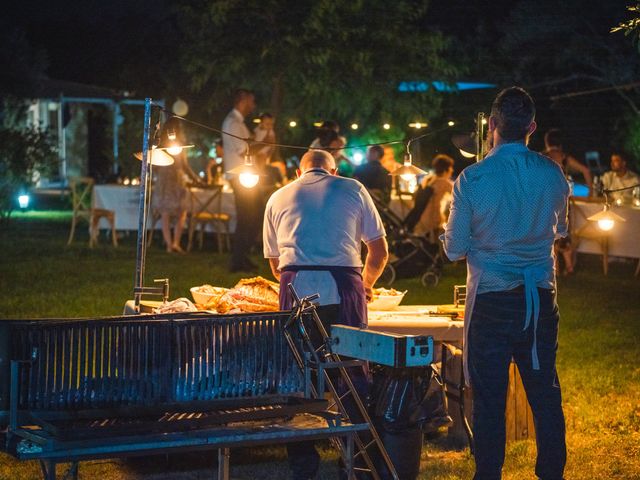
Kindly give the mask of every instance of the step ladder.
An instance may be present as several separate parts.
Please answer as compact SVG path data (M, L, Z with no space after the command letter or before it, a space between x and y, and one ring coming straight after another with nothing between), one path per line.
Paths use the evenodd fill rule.
M293 307L291 316L284 328L284 334L297 364L305 376L306 394L314 398L323 398L326 386L334 399L328 409L335 408L344 420L351 423L367 423L368 431L359 432L354 436L355 450L353 471L367 473L375 480L382 480L374 459L381 459L389 475L395 480L399 480L396 470L372 422L368 412L347 371L349 367L361 367L366 363L361 360L343 360L336 354L331 351L331 340L316 311L316 306L313 302L319 298L318 294L300 298L291 284L287 285L293 300ZM341 454L342 459L348 470L351 460L348 449L343 439L337 438L332 441ZM314 346L308 332L307 328L316 328L323 342L318 346ZM329 374L337 370L337 377L346 388L340 392ZM345 407L345 401L350 398L357 412L349 413ZM363 421L354 421L351 417L357 413ZM311 319L309 327L302 322L305 317ZM311 378L312 372L316 375L316 387ZM360 466L356 462L359 458L365 464Z

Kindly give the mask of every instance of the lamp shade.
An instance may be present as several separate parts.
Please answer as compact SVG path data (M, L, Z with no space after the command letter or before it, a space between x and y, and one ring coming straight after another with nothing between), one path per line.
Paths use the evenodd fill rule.
M153 147L148 153L149 161L152 165L159 166L167 166L173 164L175 159L170 155L163 149ZM134 157L141 161L142 161L142 152L138 152L134 154Z
M406 180L419 175L425 175L428 173L423 170L417 167L412 164L412 159L410 154L406 154L405 156L403 165L390 172L389 175L396 176L400 176Z
M469 134L459 134L453 135L451 140L454 145L460 152L463 156L468 158L472 158L476 156L476 132Z
M611 230L614 226L616 222L625 222L626 219L615 213L610 210L608 205L605 205L603 210L589 217L588 216L588 220L597 222L599 229L606 231Z

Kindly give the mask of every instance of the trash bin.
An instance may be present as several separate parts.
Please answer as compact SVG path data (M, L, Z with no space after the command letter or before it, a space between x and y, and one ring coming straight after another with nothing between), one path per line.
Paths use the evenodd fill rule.
M401 480L415 480L419 472L424 427L442 424L450 419L446 413L446 405L441 404L445 401L441 383L431 367L395 368L377 366L372 369L373 377L373 389L370 401L373 421L380 436ZM392 478L381 459L377 459L377 468L383 479Z

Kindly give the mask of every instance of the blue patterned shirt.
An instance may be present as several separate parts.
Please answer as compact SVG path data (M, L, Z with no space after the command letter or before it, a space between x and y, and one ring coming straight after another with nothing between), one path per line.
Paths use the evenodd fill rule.
M539 288L555 288L553 240L567 235L567 211L569 187L560 167L546 156L529 150L524 143L506 143L496 147L481 161L464 169L455 182L449 220L442 238L446 255L453 261L468 256L482 266L477 286L477 293L509 290L523 284L523 277L514 270L541 265L545 275L536 281Z

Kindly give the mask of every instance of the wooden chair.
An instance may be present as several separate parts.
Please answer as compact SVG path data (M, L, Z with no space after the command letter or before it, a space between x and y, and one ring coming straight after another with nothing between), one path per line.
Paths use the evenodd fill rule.
M598 242L602 256L604 274L608 275L608 246L610 231L603 231L599 229L596 222L589 221L586 214L575 202L574 198L570 197L570 219L569 221L571 238L574 243L573 247L576 252L581 239Z
M230 236L229 225L231 220L230 215L222 212L222 199L223 189L222 185L207 185L190 188L190 203L191 201L189 224L189 231L187 251L191 251L195 231L199 228L199 248L202 249L204 232L207 225L211 225L217 236L218 253L224 251L224 246L230 251ZM206 196L201 197L197 194L204 189Z
M112 243L114 247L118 246L115 224L115 212L111 210L92 208L92 193L94 184L94 180L89 177L75 177L69 179L69 185L71 193L73 212L71 228L67 244L68 246L73 242L76 226L79 220L87 220L90 234L89 245L91 248L97 244L99 233L99 223L102 218L106 219L109 223L111 227L111 231Z

